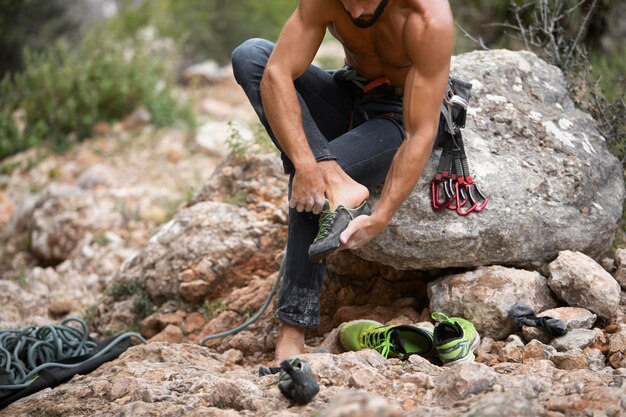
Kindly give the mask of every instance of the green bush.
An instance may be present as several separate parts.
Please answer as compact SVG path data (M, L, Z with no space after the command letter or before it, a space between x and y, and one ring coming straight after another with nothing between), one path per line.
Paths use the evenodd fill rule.
M131 1L122 2L122 13L107 23L107 28L120 39L132 36L140 29L147 26L155 27L161 36L168 37L180 42L185 61L196 62L208 59L214 59L221 62L227 62L231 52L238 44L251 37L264 37L270 39L276 39L283 24L288 17L296 9L297 0L275 0L268 2L253 0L187 0L183 2L175 0L158 0L139 2Z
M80 22L76 13L72 13L72 8L78 4L80 0L0 0L0 79L8 72L19 72L23 66L22 52L25 48L40 52L56 41L62 41L70 43L75 42L79 35Z
M174 79L172 71L145 42L137 41L132 44L116 41L101 30L87 37L77 49L72 50L60 44L42 53L24 52L25 69L11 78L6 76L0 84L0 95L3 99L0 103L0 159L32 146L47 144L56 149L62 149L89 136L93 125L99 121L110 122L118 120L139 106L145 106L151 113L153 123L157 125L172 124L179 116L189 120L188 112L180 108L171 96L169 87ZM17 117L21 113L23 128L18 129Z

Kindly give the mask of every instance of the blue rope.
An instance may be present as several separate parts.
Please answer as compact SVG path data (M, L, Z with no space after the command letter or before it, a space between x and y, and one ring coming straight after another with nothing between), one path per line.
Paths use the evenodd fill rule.
M47 325L39 327L29 326L19 330L10 330L0 331L0 368L7 372L15 383L10 385L0 385L0 390L17 390L25 388L35 379L41 370L53 367L69 369L80 365L87 361L98 357L108 352L123 340L135 337L144 343L148 343L140 334L128 332L117 337L98 353L79 363L69 364L57 363L61 360L85 355L97 347L96 341L89 339L88 327L83 320L76 318L69 318L62 321L60 325ZM72 322L78 323L80 328L67 324Z

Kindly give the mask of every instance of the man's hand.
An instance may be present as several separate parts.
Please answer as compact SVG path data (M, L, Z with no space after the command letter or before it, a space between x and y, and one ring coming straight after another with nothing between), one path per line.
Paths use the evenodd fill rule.
M315 214L319 214L322 210L325 200L325 185L322 174L315 164L313 167L296 169L293 180L292 185L291 197L289 202L289 206L296 209L299 212L308 212L312 211Z
M341 245L338 250L355 249L362 247L381 232L386 227L387 223L378 220L375 215L370 216L362 215L352 220L340 236Z

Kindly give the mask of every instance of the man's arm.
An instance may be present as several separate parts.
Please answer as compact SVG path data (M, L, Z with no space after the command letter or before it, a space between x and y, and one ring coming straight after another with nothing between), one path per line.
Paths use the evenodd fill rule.
M318 0L301 0L297 9L287 21L280 35L275 48L267 64L261 83L261 94L264 110L273 132L283 151L294 164L296 171L292 185L292 195L289 205L299 210L320 212L324 202L324 182L316 161L306 139L302 124L302 115L293 81L305 72L312 61L325 35L326 23L323 18Z
M390 222L394 214L414 188L431 153L438 128L440 107L449 75L450 62L454 41L452 16L447 5L432 15L426 23L420 15L409 16L405 25L403 39L412 63L405 82L403 107L406 135L391 164L378 205L371 216L362 216L352 221L341 236L342 249L354 249L362 246L382 231Z

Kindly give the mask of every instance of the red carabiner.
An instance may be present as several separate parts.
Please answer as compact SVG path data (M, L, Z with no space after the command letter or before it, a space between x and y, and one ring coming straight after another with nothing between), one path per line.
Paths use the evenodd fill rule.
M475 201L473 203L471 200L469 187L471 186L462 178L460 178L456 185L456 190L457 194L461 192L460 190L465 190L468 196L462 205L457 205L456 210L459 215L464 216L468 215L470 213L475 210L477 205ZM467 210L462 208L468 200L471 205ZM458 188L460 183L463 188Z
M488 199L481 191L477 184L474 182L468 190L469 194L470 200L476 204L475 212L480 212L486 207L488 203ZM473 189L477 192L480 199L476 198L476 194L474 194ZM480 205L477 203L480 202Z
M446 171L442 174L438 173L431 183L431 206L434 211L439 211L443 210L448 207L451 202L454 198L454 194L448 194L446 186L448 176ZM445 196L443 200L441 199L442 191Z

